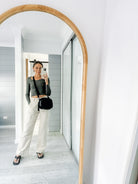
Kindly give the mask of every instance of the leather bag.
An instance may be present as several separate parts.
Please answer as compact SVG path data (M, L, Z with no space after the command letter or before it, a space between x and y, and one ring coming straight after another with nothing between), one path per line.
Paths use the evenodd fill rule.
M38 90L36 84L34 77L33 75L33 77L34 85L36 89L37 95L39 99L38 106L38 112L40 108L41 109L50 110L52 107L53 109L53 102L51 98L50 97L44 98L39 98L39 94L40 95Z

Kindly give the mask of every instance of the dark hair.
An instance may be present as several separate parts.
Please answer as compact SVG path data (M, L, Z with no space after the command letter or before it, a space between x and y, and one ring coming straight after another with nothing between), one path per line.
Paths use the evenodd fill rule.
M35 61L33 65L33 69L36 64L41 64L42 66L43 68L43 66L42 62L34 60Z

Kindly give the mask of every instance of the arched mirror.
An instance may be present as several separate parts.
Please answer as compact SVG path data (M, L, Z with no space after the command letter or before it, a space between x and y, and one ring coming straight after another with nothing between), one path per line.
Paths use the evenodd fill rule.
M64 184L82 184L83 158L84 136L85 103L86 93L87 58L87 53L85 44L82 36L77 27L64 15L58 11L49 7L38 5L24 5L22 6L16 7L6 12L0 16L0 96L0 127L1 151L0 155L2 175L1 179L1 183L4 182L8 184L12 181L14 183L20 182L25 184L29 183ZM37 117L34 128L28 155L22 157L20 165L16 166L11 165L22 133L23 132L29 105L26 98L27 84L27 79L35 75L33 69L33 65L37 60L43 63L41 74L47 73L50 80L51 93L50 97L53 101L53 108L49 110L47 144L45 151L45 155L43 159L39 160L36 155L36 145L40 123L40 113Z

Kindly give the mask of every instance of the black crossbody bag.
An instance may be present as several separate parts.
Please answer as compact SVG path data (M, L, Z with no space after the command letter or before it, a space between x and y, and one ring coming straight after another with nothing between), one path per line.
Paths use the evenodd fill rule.
M46 98L39 98L39 94L40 96L38 89L37 89L35 81L34 76L33 77L34 85L36 89L37 95L39 99L38 106L38 112L39 110L39 109L43 109L48 110L52 108L53 107L53 103L52 99L48 97Z

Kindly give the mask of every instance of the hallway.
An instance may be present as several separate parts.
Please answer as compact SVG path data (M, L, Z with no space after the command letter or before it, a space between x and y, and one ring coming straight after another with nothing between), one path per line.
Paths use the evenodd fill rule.
M15 129L13 128L1 128L0 131L0 184L10 184L14 183L15 184L19 183L22 184L77 184L78 174L78 165L74 158L73 154L69 149L62 135L58 133L52 133L50 132L48 136L48 141L47 150L43 159L38 159L35 152L35 143L36 136L33 137L30 148L30 153L29 157L22 157L21 162L18 166L14 166L12 163L14 158L15 152L17 146L14 142L15 136Z

